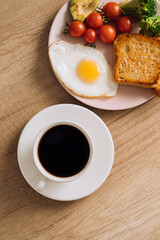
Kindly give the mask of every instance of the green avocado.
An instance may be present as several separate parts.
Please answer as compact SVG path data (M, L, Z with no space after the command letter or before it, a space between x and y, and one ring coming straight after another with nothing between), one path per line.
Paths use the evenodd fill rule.
M83 22L89 14L93 12L97 7L99 4L100 0L70 0L70 10L73 20L77 20Z

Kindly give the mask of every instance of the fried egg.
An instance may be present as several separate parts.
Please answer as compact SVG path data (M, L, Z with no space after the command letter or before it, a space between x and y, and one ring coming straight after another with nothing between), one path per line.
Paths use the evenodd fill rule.
M59 81L68 89L74 93L80 96L85 97L95 97L106 96L110 97L115 95L117 92L118 86L113 80L113 71L111 67L107 62L103 54L97 50L93 48L79 44L71 44L67 42L63 41L58 41L49 46L49 55L51 64L54 72Z

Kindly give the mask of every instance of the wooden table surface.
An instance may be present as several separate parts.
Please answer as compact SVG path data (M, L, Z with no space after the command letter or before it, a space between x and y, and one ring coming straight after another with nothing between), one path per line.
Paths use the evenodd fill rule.
M77 239L83 240L87 239L98 240L160 240L160 129L160 99L155 97L146 103L138 107L126 110L116 111L106 111L84 106L100 116L109 128L113 137L115 148L115 154L114 165L108 178L98 190L89 196L80 200L67 202L61 202L48 199L42 196L32 189L24 179L20 171L17 160L17 145L20 134L26 123L39 111L49 106L62 103L71 103L85 106L68 94L57 81L50 67L47 52L47 41L51 24L56 14L65 1L61 0L50 1L46 0L20 0L7 0L1 1L0 14L0 70L1 74L0 83L0 199L0 240L45 240L60 239L64 240Z

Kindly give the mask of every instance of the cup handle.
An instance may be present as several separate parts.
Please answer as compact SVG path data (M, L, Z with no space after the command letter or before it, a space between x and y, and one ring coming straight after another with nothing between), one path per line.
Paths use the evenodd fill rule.
M41 180L40 180L36 187L37 192L38 191L41 191L45 186L48 180L49 179L45 178Z

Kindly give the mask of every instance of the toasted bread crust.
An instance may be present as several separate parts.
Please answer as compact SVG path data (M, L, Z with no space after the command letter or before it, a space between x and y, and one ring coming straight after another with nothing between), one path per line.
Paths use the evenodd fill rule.
M156 88L155 92L160 95L160 83L158 83L160 78L160 43L159 39L151 38L152 37L143 36L139 34L129 34L120 34L115 40L113 44L114 62L114 80L116 83L134 85L147 88Z
M157 83L155 88L153 88L153 91L156 96L160 97L160 70L159 73Z

